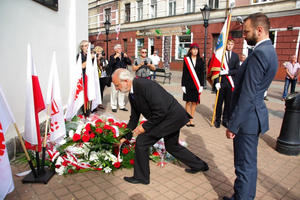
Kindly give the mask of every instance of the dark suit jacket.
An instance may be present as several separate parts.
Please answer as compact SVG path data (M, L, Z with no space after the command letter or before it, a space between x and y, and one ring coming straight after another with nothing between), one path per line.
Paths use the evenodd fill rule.
M196 87L189 71L185 62L184 60L183 62L183 68L182 77L182 81L181 85L186 87L187 88L196 89ZM196 66L194 68L198 78L201 86L203 86L204 82L204 65L203 61L201 57L197 57L196 64Z
M131 114L129 122L127 127L131 129L131 130L135 129L138 124L141 113L148 120L142 125L145 130L145 134L149 134L155 137L160 138L179 130L182 127L189 121L190 116L171 94L167 92L164 88L157 83L153 81L146 79L135 78L132 83L134 95L134 101L129 93L129 99L131 106ZM130 140L131 135L126 137Z
M240 65L239 64L239 58L238 54L237 54L233 52L232 51L230 61L228 65L229 71L228 70L228 75L232 77L232 78L235 83L236 75L237 73ZM224 74L222 77L221 83L229 82L226 76ZM216 83L220 82L219 81L217 78ZM226 58L225 60L224 58L224 62L227 62Z
M235 84L235 88L232 95L231 110L232 115L229 122L228 129L235 134L239 133L252 134L264 133L269 130L268 111L263 99L264 97L264 93L268 88L276 74L278 67L278 61L276 52L270 40L267 40L258 45L254 50L247 58L239 68Z

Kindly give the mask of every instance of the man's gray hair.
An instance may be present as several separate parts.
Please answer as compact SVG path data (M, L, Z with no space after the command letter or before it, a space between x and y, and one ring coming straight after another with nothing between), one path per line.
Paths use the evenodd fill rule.
M116 75L120 81L127 80L133 81L134 77L131 73L131 72L126 69L120 68L116 70L112 75L112 78L116 73Z
M121 44L117 44L114 46L114 50L117 50L118 47L122 47Z

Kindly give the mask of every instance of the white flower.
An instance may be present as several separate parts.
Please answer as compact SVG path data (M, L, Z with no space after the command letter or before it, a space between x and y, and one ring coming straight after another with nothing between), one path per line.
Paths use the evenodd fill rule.
M109 173L113 170L109 167L105 167L104 170L105 173Z
M80 134L81 134L81 131L84 126L84 124L80 124L80 126L79 124L75 132L75 133Z
M96 152L94 151L92 151L90 155L89 161L90 159L90 161L94 161L98 160L98 156Z
M69 137L72 138L73 138L74 132L74 130L70 130L69 133Z
M64 161L61 156L59 156L56 162L56 165L61 165L62 161L63 163Z
M56 173L58 173L58 175L63 175L65 168L65 167L61 165L61 167L59 168L55 168Z

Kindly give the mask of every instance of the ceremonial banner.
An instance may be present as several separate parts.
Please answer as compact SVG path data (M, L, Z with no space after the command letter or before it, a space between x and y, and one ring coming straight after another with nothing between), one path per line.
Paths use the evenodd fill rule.
M209 67L207 71L207 81L211 84L209 85L213 86L213 80L219 77L220 70L222 59L223 53L225 49L226 51L225 42L227 38L226 37L228 22L228 16L225 22L218 38L218 40L212 56ZM223 66L221 67L225 68L224 64L228 65L227 64L226 62L223 62Z
M0 85L0 173L0 199L4 199L6 195L14 190L14 184L12 176L11 168L7 151L4 134L11 123L15 123L15 120L13 116L11 111L4 94Z
M50 115L51 119L50 128L50 141L53 142L60 143L63 139L64 138L66 133L64 120L63 111L63 107L62 103L61 96L59 81L57 69L56 54L54 51L52 62L49 80L48 85L47 96L46 101L46 105L51 107Z
M97 41L99 36L102 32L100 30L97 36Z
M116 40L117 38L117 41L119 36L120 30L120 28L121 24L117 25L116 26L115 30L117 34Z
M87 95L88 101L91 101L95 99L96 98L95 89L95 79L93 66L92 61L90 47L90 42L87 55L86 68L86 77L87 87L84 88L87 88ZM95 61L96 63L96 60Z
M100 86L99 77L100 79L98 72L98 68L96 59L95 59L93 64L94 76L95 94L95 98L96 99L92 100L92 105L91 110L93 111L98 105L102 103L100 91Z
M27 55L27 89L26 94L25 117L25 130L23 138L24 138L26 148L29 149L36 150L36 145L38 146L38 150L40 153L41 149L41 141L39 123L38 113L43 110L45 109L45 105L42 94L38 78L33 61L31 50L31 46L32 45L28 44Z
M82 62L81 55L79 55L78 58L76 66L74 68L71 78L73 84L72 84L69 98L68 103L67 110L65 114L65 118L68 122L69 121L76 115L79 108L83 105L84 101L83 87L82 70Z

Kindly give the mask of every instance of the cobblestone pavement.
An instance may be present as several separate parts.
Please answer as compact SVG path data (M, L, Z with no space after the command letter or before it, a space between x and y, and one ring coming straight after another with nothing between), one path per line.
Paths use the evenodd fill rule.
M25 168L11 165L15 187L15 190L6 197L7 200L16 199L98 199L134 199L138 200L155 199L163 200L166 199L206 199L210 200L215 199L222 199L223 195L230 196L233 194L233 184L235 177L233 163L233 142L225 137L225 127L217 129L211 126L215 96L208 85L208 89L203 91L201 97L201 104L197 106L194 119L195 127L182 127L180 137L188 143L188 149L208 163L210 170L203 173L189 174L184 171L185 166L176 164L168 164L163 168L158 167L156 164L150 161L151 172L149 185L135 185L127 183L123 179L124 176L133 176L133 170L118 170L113 174L108 175L98 171L93 171L65 177L56 175L46 184L22 184L23 177L18 177L14 174L28 170ZM274 81L268 91L268 95L269 101L265 101L269 111L270 130L260 138L258 148L258 175L256 199L271 200L283 199L287 200L292 199L300 199L300 156L290 156L278 153L275 149L277 137L279 136L281 128L285 105L281 98L284 82ZM168 91L184 106L181 89L181 72L177 71L172 71L171 85L167 83L162 86ZM106 88L104 94L104 104L107 108L106 112L113 114L120 120L128 120L130 114L130 106L127 98L126 105L129 112L118 110L117 113L112 113L109 103L110 95L110 88ZM162 78L157 77L157 82L162 83Z

